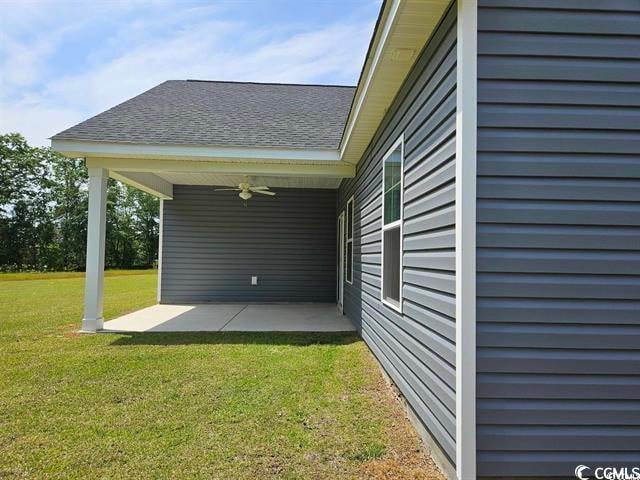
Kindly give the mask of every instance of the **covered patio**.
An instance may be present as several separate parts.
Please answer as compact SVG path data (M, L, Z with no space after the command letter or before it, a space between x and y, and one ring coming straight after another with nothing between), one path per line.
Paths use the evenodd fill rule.
M344 263L338 256L336 191L343 179L355 176L355 162L341 158L338 148L354 93L354 87L220 82L170 81L53 137L52 148L70 157L85 157L89 175L89 204L85 296L82 332L221 331L350 331L355 328L341 313L341 277ZM110 177L160 198L160 219L158 269L158 305L106 322L103 318L103 289L107 196L107 181ZM278 123L265 122L269 117L289 122L292 109L303 114L306 120L282 131ZM113 128L126 120L128 128L114 132ZM158 105L163 105L171 114L158 115ZM190 108L196 98L203 108L196 111ZM327 107L335 121L327 125ZM226 129L212 128L224 119ZM129 117L129 109L135 110L135 118ZM246 102L249 95L258 103Z
M387 35L372 42L372 51L357 86L185 80L170 80L52 137L52 149L71 158L85 158L89 175L86 276L83 333L126 328L127 321L141 329L196 328L219 329L239 327L296 330L345 328L346 319L335 321L334 312L343 307L344 283L353 284L353 214L338 211L338 190L345 179L354 179L357 166L437 18L432 9L423 9L424 22L415 22L416 9L407 8L392 19L396 25L411 25L412 35ZM160 198L160 226L158 304L155 308L104 324L103 315L103 283L107 197L107 179L111 177ZM240 323L255 307L248 307L231 322L223 307L197 306L210 304L246 304L298 303L306 313L294 313L289 306L271 326L263 321ZM332 321L309 323L309 304L330 304ZM380 206L374 202L367 213L373 219ZM192 305L193 309L183 311L176 305ZM439 13L444 7L444 2L433 7ZM260 312L267 316L273 306ZM416 27L426 35L416 35ZM377 68L378 63L392 68Z
M343 332L355 330L348 318L342 314L334 304L234 304L199 304L191 305L159 304L130 313L104 323L103 332L125 333L130 332L195 332L216 331L273 332Z

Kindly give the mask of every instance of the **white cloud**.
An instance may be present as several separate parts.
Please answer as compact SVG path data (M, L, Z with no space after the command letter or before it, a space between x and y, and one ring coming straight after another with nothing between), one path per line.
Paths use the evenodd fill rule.
M334 23L283 38L282 31L248 25L240 19L229 20L216 14L216 7L202 7L171 9L160 0L162 8L155 9L145 2L146 15L130 14L137 4L116 2L109 13L112 20L122 13L117 28L83 59L83 69L74 73L50 73L48 62L62 41L81 32L83 27L108 12L92 11L91 18L85 16L76 22L71 21L63 28L45 30L44 34L28 37L31 41L6 44L4 58L0 57L0 131L21 131L32 144L48 145L47 137L168 79L209 79L265 81L307 83L354 83L359 73L373 25L371 19ZM29 28L15 11L16 30ZM78 14L66 11L62 16L72 19ZM12 64L20 67L17 72L9 73ZM28 4L24 11L34 12L33 4ZM35 14L38 22L44 21Z
M65 128L84 120L85 115L77 110L54 107L49 107L45 105L31 105L27 103L0 103L0 133L21 133L35 146L49 146L48 138Z

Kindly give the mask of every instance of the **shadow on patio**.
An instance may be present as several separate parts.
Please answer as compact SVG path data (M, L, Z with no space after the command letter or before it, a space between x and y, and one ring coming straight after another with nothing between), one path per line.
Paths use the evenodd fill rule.
M134 345L138 344L167 345L192 344L249 344L253 343L270 344L304 345L334 343L339 344L350 343L358 338L349 319L338 311L335 304L199 304L197 305L156 305L133 312L105 323L102 332L127 334L114 341L112 345Z
M324 345L328 344L339 345L347 345L361 340L355 332L177 332L171 333L146 332L142 333L128 333L114 340L110 345L117 346L156 345L160 346L191 345L249 345L253 344L260 345L271 345L278 346L282 345L303 347L313 345Z

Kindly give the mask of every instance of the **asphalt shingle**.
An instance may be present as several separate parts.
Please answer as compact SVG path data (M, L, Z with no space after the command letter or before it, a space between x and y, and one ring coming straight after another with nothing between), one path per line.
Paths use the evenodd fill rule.
M207 81L180 81L172 80L163 83L129 100L55 135L52 139L155 144L175 144L256 147L324 148L338 148L356 87Z

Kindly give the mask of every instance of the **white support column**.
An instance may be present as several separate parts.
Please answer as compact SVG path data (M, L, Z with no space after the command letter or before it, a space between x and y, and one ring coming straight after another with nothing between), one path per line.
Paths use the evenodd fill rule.
M103 328L103 295L105 248L106 218L107 190L108 170L103 168L95 168L89 167L89 185L88 192L89 196L87 236L85 295L84 317L82 323L82 332L95 332Z
M477 145L477 0L458 0L457 39L457 101L456 124L456 324L456 467L458 480L476 480L476 466L476 179Z
M159 214L159 233L158 256L157 281L157 301L159 304L161 300L162 286L162 262L163 258L162 254L163 242L163 221L164 203L164 199L160 199Z

